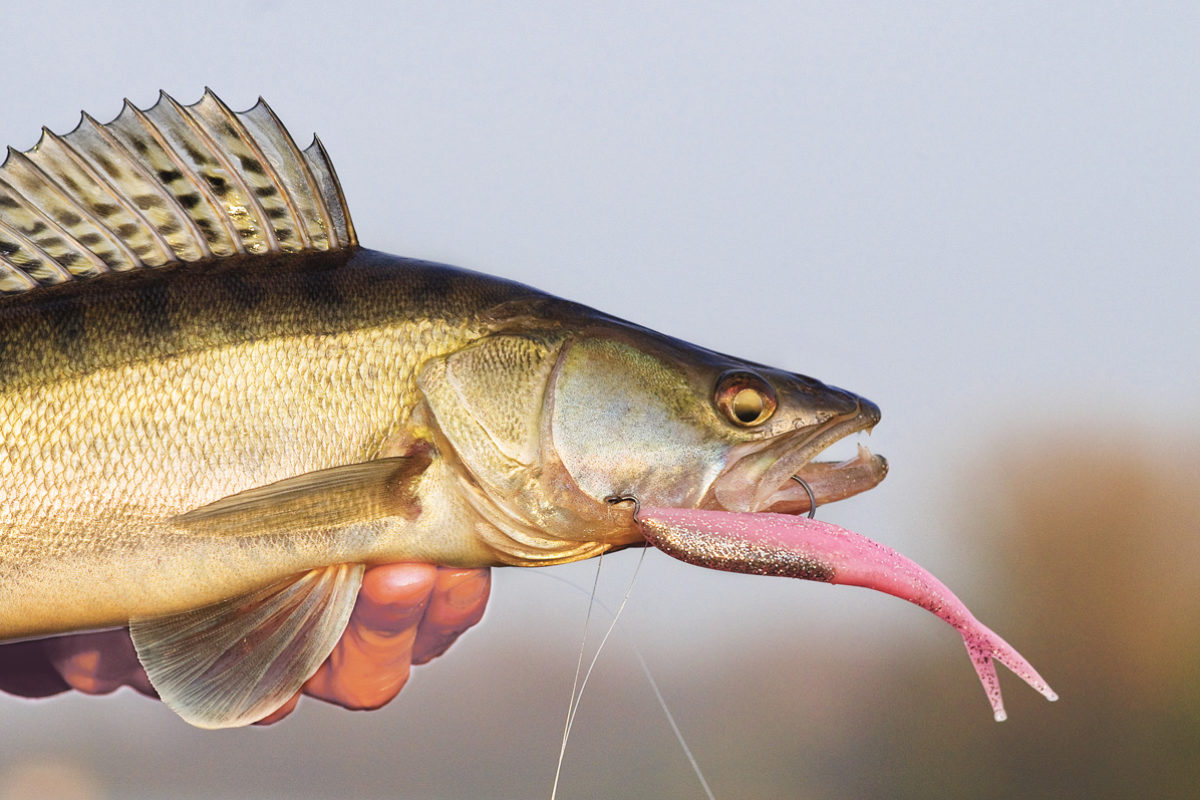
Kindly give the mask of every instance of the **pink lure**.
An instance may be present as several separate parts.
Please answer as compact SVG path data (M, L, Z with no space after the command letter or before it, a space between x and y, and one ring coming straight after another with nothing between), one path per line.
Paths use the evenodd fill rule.
M859 534L819 520L774 513L735 513L719 511L670 508L641 508L638 515L646 539L661 550L688 563L727 571L783 576L860 586L886 592L915 604L939 616L960 632L976 671L984 687L997 722L1007 719L993 659L1002 663L1051 702L1058 697L1037 672L1015 649L975 618L964 604L932 574L896 551Z

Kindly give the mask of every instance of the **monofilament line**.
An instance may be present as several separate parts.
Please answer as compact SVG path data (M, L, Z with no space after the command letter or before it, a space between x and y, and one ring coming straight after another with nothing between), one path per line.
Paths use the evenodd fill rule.
M579 685L590 620L596 596L603 560L603 552L597 559L597 565L584 623L577 663L568 706L552 790L550 800L555 800L571 724L574 713L576 693Z
M614 629L618 618L628 602L635 580L643 562L646 550L643 549L621 604L615 613L596 597L600 568L598 563L596 578L590 595L584 630L584 640L581 644L580 653L567 718L551 800L556 800L556 793L564 757L566 744L583 691L605 643ZM708 799L716 800L714 795L693 753L687 743L643 655L634 642L629 643L674 734ZM612 621L591 662L580 686L579 675L585 648L588 625L593 606L598 606L612 617ZM577 591L584 592L583 588L555 574L537 571L536 574L555 580ZM579 697L574 696L578 685Z
M634 645L633 650L658 702L706 795L709 800L716 800L715 796L704 776L697 761L685 740L682 733L669 709L660 689L639 649Z
M588 683L603 649L614 629L620 616L627 604L645 556L646 549L643 548L622 600L593 656L579 689L578 695L574 699L574 706L568 718L568 723L564 738L569 735L571 727L574 721L583 692ZM591 602L599 602L594 600L595 586L593 592L593 598Z

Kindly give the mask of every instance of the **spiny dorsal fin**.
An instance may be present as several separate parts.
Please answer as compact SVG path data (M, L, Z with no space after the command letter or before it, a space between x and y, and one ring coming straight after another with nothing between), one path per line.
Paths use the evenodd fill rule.
M155 106L141 111L127 101L119 116L103 125L85 113L75 130L61 136L44 129L42 139L25 153L10 148L0 171L0 293L12 293L103 273L229 256L337 250L357 245L355 233L334 169L318 139L302 152L263 99L247 111L234 113L208 89L197 103L184 107L163 92Z

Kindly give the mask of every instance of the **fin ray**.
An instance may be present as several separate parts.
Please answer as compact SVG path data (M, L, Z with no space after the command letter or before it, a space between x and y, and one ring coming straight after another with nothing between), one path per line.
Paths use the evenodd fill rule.
M161 93L159 101L144 113L171 144L173 148L200 182L208 187L234 236L240 250L252 254L263 254L272 251L276 245L261 209L244 182L209 134L211 129L195 117L190 106L183 106L165 93Z
M42 284L58 283L72 278L69 268L73 268L80 276L89 276L107 271L103 261L89 249L73 248L68 234L34 202L29 199L9 178L5 171L15 152L10 150L9 156L4 165L0 165L0 207L3 211L0 221L23 240L23 249L28 256L30 277Z
M23 291L42 285L50 285L63 282L70 279L70 275L42 249L19 230L0 219L0 258L8 268L10 277L6 277L6 281L11 280L14 287L13 291ZM0 180L0 205L6 199L4 183Z
M335 173L319 140L302 152L264 100L244 112L234 112L208 89L197 103L183 106L164 93L150 109L140 110L127 100L117 117L102 125L85 113L75 130L60 136L46 130L37 145L23 152L11 149L0 167L0 294L16 293L51 284L119 271L230 256L333 250L357 246L353 225Z
M385 458L312 472L234 494L188 512L174 519L175 524L192 532L211 535L256 536L281 532L314 531L344 528L391 516L413 519L420 510L411 487L431 462L426 452L417 452L407 456Z
M306 230L298 221L288 195L270 162L243 123L214 93L206 92L201 101L188 109L193 117L203 119L209 129L223 131L222 138L213 142L230 163L236 162L241 167L241 176L258 210L262 213L264 228L273 238L277 249L282 252L300 252L311 247Z
M319 137L314 136L312 143L303 152L305 160L320 186L320 195L325 198L331 217L331 230L336 231L341 248L357 246L357 237L339 181L324 146Z
M193 261L213 256L201 230L178 200L151 175L146 164L138 160L114 133L115 120L106 127L84 112L80 126L63 137L73 150L90 164L112 189L114 197L126 203L133 213L158 234L166 244L171 260Z
M327 203L307 163L295 143L284 131L282 124L264 100L260 99L254 106L239 116L263 152L267 163L271 165L279 176L278 185L284 189L284 193L311 246L319 249L343 246L349 242L340 242L332 228L332 218Z
M87 248L103 263L95 265L105 271L130 269L138 260L124 243L100 223L87 208L80 205L68 190L61 186L35 162L38 153L47 149L47 139L44 135L37 145L28 153L13 151L2 169L10 185L20 190L28 200L36 204L41 212L53 220L64 240L64 253L74 250L73 244L87 242ZM56 260L70 271L71 265L56 256Z
M246 726L274 712L292 697L316 671L335 646L350 617L361 584L364 566L343 564L320 569L242 596L179 614L131 621L130 632L139 659L163 701L188 722L204 729Z
M117 245L124 248L132 265L140 262L150 266L159 266L175 259L167 242L109 182L77 151L63 138L44 128L43 139L27 155L47 176L78 197L66 195L65 199L70 201L80 215L89 217L93 226L114 232Z

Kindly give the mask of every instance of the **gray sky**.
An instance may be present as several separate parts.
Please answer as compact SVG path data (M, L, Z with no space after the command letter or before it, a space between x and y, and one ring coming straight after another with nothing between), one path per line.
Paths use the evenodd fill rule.
M125 95L147 107L161 87L189 103L208 85L238 110L264 95L302 144L317 130L338 168L363 244L376 249L455 264L516 279L709 347L819 377L872 398L885 412L870 446L890 459L893 472L881 488L821 515L892 545L929 567L971 604L970 581L996 579L949 526L946 502L970 500L972 467L987 461L989 449L1032 426L1142 433L1169 453L1179 430L1195 431L1200 413L1200 195L1199 12L1193 4L1017 3L994 4L802 3L363 3L335 12L333 3L29 4L3 1L5 72L0 141L23 149L35 143L41 124L65 133L84 108L103 121L115 116ZM961 658L957 637L925 614L873 593L705 572L649 554L622 627L669 674L715 647L869 631L855 647L868 655L875 637L901 637L937 656ZM563 662L544 668L569 680L586 600L551 580L501 570L488 620L459 646L479 667L454 673L484 695L498 692L485 667L532 634L562 643ZM140 738L199 742L166 712L132 697L31 706L0 699L0 715L20 720L31 752L59 735L47 708L103 739L107 717L129 714ZM311 713L313 731L386 731L404 724L403 712L393 709L372 716ZM634 559L615 558L604 601L616 606ZM456 692L419 672L409 692ZM592 564L556 570L577 584L590 584ZM235 733L209 748L233 754L244 740ZM979 615L1003 634L1003 608ZM264 753L274 746L262 733L251 734ZM1008 681L1009 697L1028 690Z

